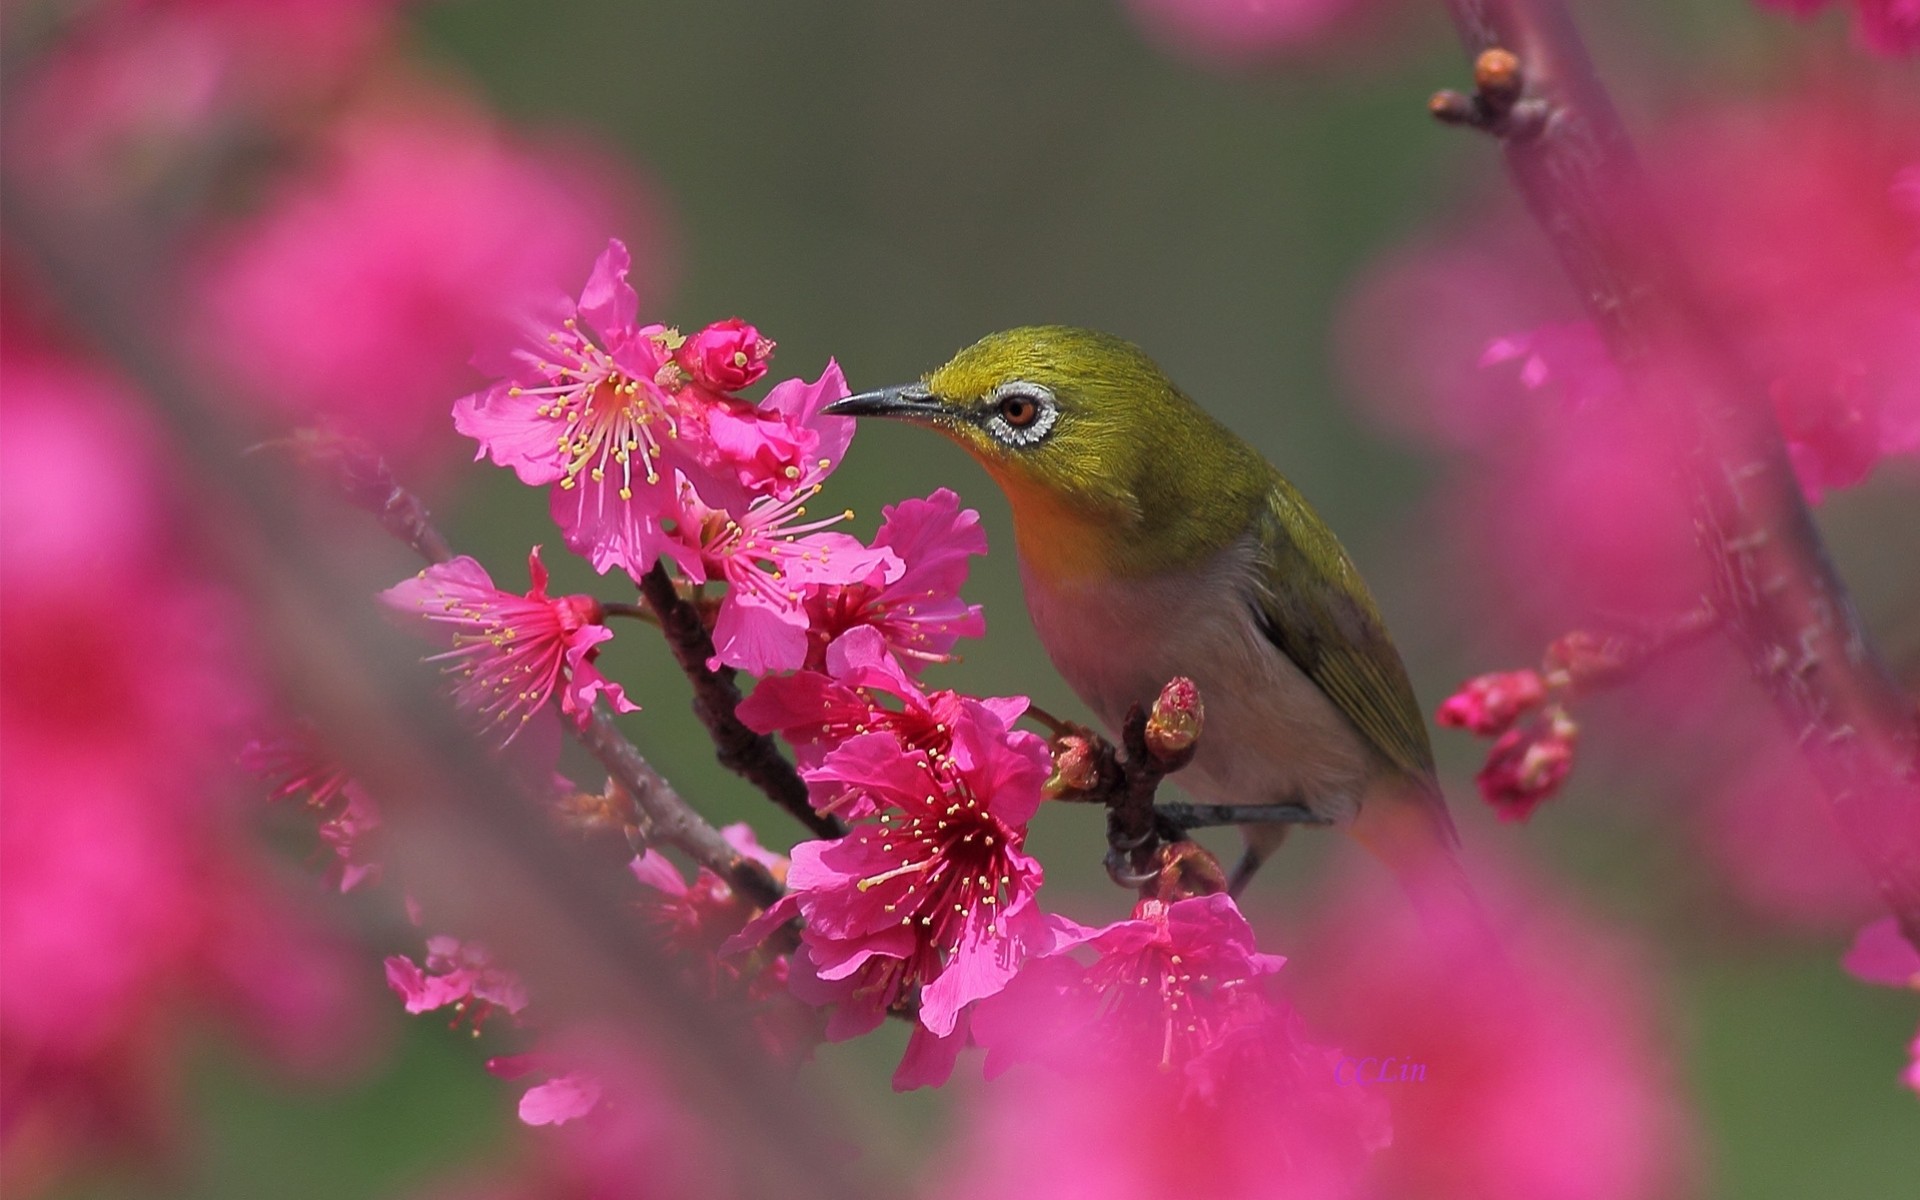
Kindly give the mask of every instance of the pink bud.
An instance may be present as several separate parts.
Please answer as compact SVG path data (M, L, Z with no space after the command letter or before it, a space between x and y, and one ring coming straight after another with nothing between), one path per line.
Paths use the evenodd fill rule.
M1617 638L1608 638L1582 631L1573 631L1550 643L1543 660L1543 669L1551 676L1564 676L1567 683L1575 687L1596 687L1617 682L1626 675L1630 667L1627 643Z
M1099 768L1096 751L1090 739L1076 735L1065 735L1053 744L1053 772L1043 786L1043 792L1047 797L1055 799L1087 793L1095 788L1099 780Z
M1476 778L1485 799L1494 807L1502 820L1519 821L1527 819L1535 808L1558 791L1570 773L1579 727L1564 711L1555 706L1543 719L1505 732L1493 746L1485 764Z
M1436 721L1443 726L1466 729L1481 736L1493 736L1507 731L1520 716L1543 703L1546 695L1546 686L1540 674L1531 669L1511 672L1485 674L1471 679L1441 705L1436 714Z
M1145 728L1146 747L1157 759L1171 759L1188 753L1200 735L1204 719L1204 710L1196 685L1188 677L1175 677L1163 689L1155 701Z
M675 352L676 362L698 383L713 390L731 392L746 387L763 375L775 344L760 335L756 328L736 317L708 326L685 340Z

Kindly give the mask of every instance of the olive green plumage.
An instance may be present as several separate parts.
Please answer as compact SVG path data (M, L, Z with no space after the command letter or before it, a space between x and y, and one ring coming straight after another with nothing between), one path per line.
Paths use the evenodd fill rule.
M1354 831L1377 850L1418 840L1450 850L1454 836L1437 786L1425 723L1406 671L1365 585L1338 540L1293 486L1253 449L1184 395L1139 348L1111 335L1060 326L1037 326L989 335L916 383L849 398L828 411L904 419L936 427L968 450L998 482L1011 501L1030 614L1056 666L1111 730L1132 702L1146 703L1171 674L1188 674L1199 682L1209 718L1186 787L1214 803L1302 803L1340 824L1354 823L1364 807L1418 818Z

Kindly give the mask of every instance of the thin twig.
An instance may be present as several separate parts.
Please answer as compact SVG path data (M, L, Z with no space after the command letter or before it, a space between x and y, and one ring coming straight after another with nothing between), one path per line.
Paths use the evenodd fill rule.
M1810 516L1762 389L1726 349L1674 253L1626 135L1564 5L1556 0L1447 0L1468 52L1480 66L1496 50L1513 60L1512 103L1534 105L1538 116L1524 136L1501 139L1509 172L1614 355L1642 396L1670 395L1690 441L1680 461L1714 579L1711 603L1818 778L1830 812L1911 942L1920 947L1920 726L1915 707L1872 646Z
M763 908L778 900L784 891L762 865L736 852L713 825L700 816L617 728L610 713L596 706L585 729L562 717L562 722L595 757L636 806L642 834L647 840L671 845L728 881L735 891ZM432 563L444 563L453 557L448 541L432 523L424 502L400 484L376 448L359 438L308 431L291 442L306 463L324 468L351 503L375 513L385 528ZM558 716L558 696L552 702Z
M840 818L814 810L806 784L793 765L781 752L771 736L750 729L736 716L741 697L732 668L708 666L715 655L714 643L696 607L679 593L663 562L659 562L639 579L641 594L657 618L674 657L694 688L693 708L715 744L719 763L749 781L818 837L832 839L845 836L847 828Z

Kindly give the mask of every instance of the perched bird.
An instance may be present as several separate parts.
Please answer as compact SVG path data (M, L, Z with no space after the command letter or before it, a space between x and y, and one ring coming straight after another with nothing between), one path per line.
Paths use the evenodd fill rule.
M1435 776L1430 741L1406 671L1364 583L1333 533L1290 483L1257 452L1184 395L1139 348L1117 337L1070 327L1038 326L989 335L918 382L853 396L827 407L830 414L892 418L931 426L969 450L1003 489L1012 508L1027 605L1036 631L1058 671L1116 739L1131 705L1148 705L1174 675L1194 679L1207 715L1195 758L1178 780L1196 799L1212 805L1304 805L1316 818L1347 829L1404 877L1436 871L1457 881L1456 836ZM1284 824L1243 825L1249 849L1234 877L1239 886L1286 835Z

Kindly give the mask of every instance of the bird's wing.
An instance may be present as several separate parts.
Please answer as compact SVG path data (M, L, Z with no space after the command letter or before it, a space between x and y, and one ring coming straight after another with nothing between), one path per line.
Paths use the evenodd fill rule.
M1287 482L1277 477L1256 526L1255 616L1264 634L1324 692L1384 757L1403 773L1438 794L1432 750L1422 713L1404 666L1363 581L1330 529Z

